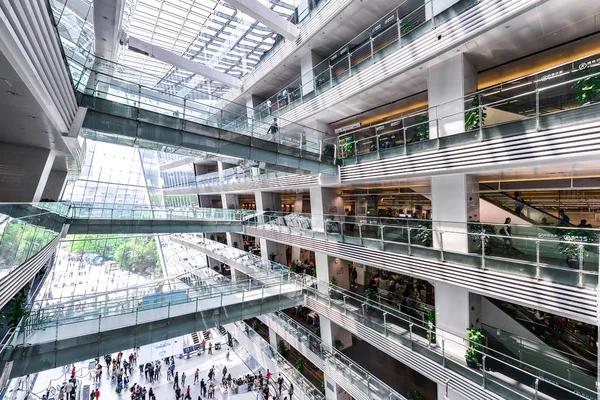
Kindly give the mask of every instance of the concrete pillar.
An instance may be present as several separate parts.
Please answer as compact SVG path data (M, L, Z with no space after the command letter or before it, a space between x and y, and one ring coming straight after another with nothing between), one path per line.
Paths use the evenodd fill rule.
M277 334L273 329L269 328L269 342L272 347L277 350L278 348L278 343L279 339Z
M0 187L2 187L0 194L0 202L36 202L40 201L45 188L54 163L55 155L51 150L10 144L2 144L0 147Z
M294 203L294 212L297 213L302 213L303 211L303 196L300 192L300 194L297 194ZM292 251L291 256L292 260L300 260L301 250L299 247L294 246L293 248L292 246Z
M260 112L256 111L255 108L256 107L261 104L262 100L258 96L252 95L250 95L250 96L246 98L246 102L247 114L249 121L256 119L260 120Z
M444 344L445 352L459 358L464 357L468 345L464 340L467 336L467 328L480 328L481 306L481 296L470 293L465 289L455 285L439 282L435 283L436 322L437 338L439 342L443 336L445 339Z
M281 194L274 192L267 192L257 191L255 194L256 210L258 213L265 212L268 214L269 211L281 211ZM263 238L259 239L261 250L261 257L264 259L269 259L270 254L275 254L275 261L287 265L286 246ZM265 222L268 222L268 217L265 217Z
M307 96L311 97L315 95L314 93L316 85L315 79L316 79L313 68L322 62L323 58L311 50L301 58L301 80L302 88L301 92L303 97Z
M469 243L467 232L467 222L479 220L479 184L477 176L462 174L452 174L454 175L435 176L431 178L433 233L433 244L435 248L443 248L444 250L465 253L476 250L477 242ZM440 236L440 230L444 232Z
M67 171L58 171L53 169L51 170L42 194L42 199L49 199L59 201L66 183Z
M464 54L462 53L428 68L428 96L430 127L429 134L430 138L442 137L460 133L465 131L465 109L469 107L464 102L463 96L476 90L477 86L477 71Z
M313 231L325 232L325 224L324 220L326 215L344 215L344 203L336 188L310 187L310 199Z
M317 279L325 285L319 289L325 290L328 288L327 283L330 282L331 278L335 278L336 282L336 286L350 290L350 283L348 265L349 263L345 260L340 259L336 257L329 256L325 253L319 252L315 252L315 264L317 272Z
M351 346L352 342L352 334L330 321L330 320L319 315L320 330L323 343L335 348L337 344L340 350L341 350ZM350 395L343 390L335 381L325 374L325 394L327 400L349 400L351 399Z

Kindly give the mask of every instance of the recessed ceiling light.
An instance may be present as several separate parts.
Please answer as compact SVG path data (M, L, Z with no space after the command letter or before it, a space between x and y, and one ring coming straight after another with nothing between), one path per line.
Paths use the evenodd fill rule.
M510 28L510 25L506 25L505 27L506 29Z
M30 115L29 114L28 118L33 119L35 119L37 117Z
M102 18L106 20L108 20L108 17L104 16Z
M7 91L7 93L12 95L14 96L18 96L18 93L11 91Z

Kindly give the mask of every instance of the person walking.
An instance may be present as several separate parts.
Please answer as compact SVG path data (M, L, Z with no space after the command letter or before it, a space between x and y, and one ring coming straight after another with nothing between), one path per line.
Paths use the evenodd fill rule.
M182 387L186 387L185 386L186 377L185 372L182 372L181 380L182 386Z
M208 354L212 354L212 342L209 343Z
M173 379L174 380L173 387L175 389L179 387L179 377L178 372L176 372Z
M279 131L278 123L277 118L274 118L267 132L267 134L277 134Z
M502 254L507 254L512 255L513 253L512 247L513 245L511 224L511 218L507 217L505 220L504 225L501 229L501 234L503 238Z
M199 380L199 369L197 368L195 372L194 379L194 386Z
M292 399L294 388L293 383L290 382L290 384L288 390L289 400L293 400Z
M277 381L278 386L279 394L281 394L282 388L283 382L284 384L284 379L281 374L280 372Z
M96 388L95 393L95 399L98 400L99 400L100 396L100 392L99 388Z
M224 379L227 374L227 368L224 364L223 371L222 370L223 374L223 377Z

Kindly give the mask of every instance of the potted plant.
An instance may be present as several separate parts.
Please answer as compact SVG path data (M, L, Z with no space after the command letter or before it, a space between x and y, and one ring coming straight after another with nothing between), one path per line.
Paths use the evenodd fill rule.
M472 221L472 223L469 223L467 228L468 232L472 234L470 240L471 243L476 243L476 249L472 250L470 247L470 251L478 251L478 253L481 253L482 246L486 246L484 248L485 255L491 255L492 251L491 243L493 238L488 235L492 235L496 234L494 226L489 224L480 224L479 221Z
M432 344L436 344L436 336L435 323L436 325L435 309L431 309L426 315L425 318L425 322L427 330L427 337Z
M334 348L338 350L341 350L344 346L343 342L341 340L337 339L334 342Z
M237 249L238 247L238 242L236 241L233 242L233 247Z
M482 103L481 99L481 95L475 95L469 106L472 108L476 108L467 112L465 122L465 131L469 131L480 127L480 123L482 127L487 116L486 108L481 106L481 122L480 119L480 113L479 108Z
M259 325L258 321L255 320L252 325L252 327L254 331L258 331L259 327Z
M270 253L269 256L269 260L273 262L275 261L276 255L275 253Z
M302 357L301 357L297 360L296 365L296 367L299 372L301 373L304 371L305 367L305 359Z
M298 262L294 260L292 260L290 267L290 272L297 273L299 268L298 267Z
M372 288L367 288L364 293L366 300L363 304L366 311L371 310L369 309L373 308L372 303L374 303L376 299L376 293L374 289Z
M479 364L482 348L481 343L484 338L483 333L478 329L467 329L468 338L467 339L469 346L466 351L465 356L468 367L475 368Z
M590 253L589 252L585 245L581 249L579 244L572 242L595 243L598 241L598 235L595 231L582 229L578 230L572 229L556 229L555 233L559 241L556 246L561 253L566 255L566 259L567 265L571 268L579 268L581 255L586 256Z
M343 147L343 150L346 156L352 156L354 153L354 142L352 141L346 141L346 142Z
M335 152L335 148L334 144L330 143L323 145L322 155L322 159L327 160L331 160L334 158Z
M600 100L600 74L595 76L588 76L581 79L575 82L572 87L574 89L577 91L575 95L576 98L582 105L588 103L592 103Z
M429 129L428 117L424 115L420 115L415 118L416 123L418 124L415 130L414 139L416 141L421 141L429 139Z
M401 22L400 27L401 35L404 35L411 31L413 28L414 23L415 21L414 17L410 17L406 20Z
M426 400L426 398L422 393L417 390L412 390L407 393L407 400Z
M288 351L284 341L282 340L281 339L278 343L278 352L284 357L285 357Z
M433 237L432 229L431 228L431 224L422 224L418 226L418 230L416 234L415 233L415 238L423 245L429 247L432 245Z

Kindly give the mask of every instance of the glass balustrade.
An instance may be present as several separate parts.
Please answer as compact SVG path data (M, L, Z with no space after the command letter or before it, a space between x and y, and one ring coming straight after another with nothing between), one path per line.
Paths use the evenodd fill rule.
M213 97L209 100L193 100L194 96L180 97L176 94L165 92L164 90L145 86L139 82L159 79L109 61L91 57L83 49L67 59L74 85L79 93L80 102L93 109L111 114L173 129L195 131L215 139L230 141L298 157L314 160L320 160L323 143L326 134L304 126L281 119L274 126L272 119L265 121L254 118L251 111L244 106ZM159 139L169 144L176 139L168 135ZM216 129L212 130L195 127L185 121ZM143 109L155 114L142 113ZM217 99L223 103L216 107Z
M242 321L239 321L232 324L238 329L239 333L244 335L269 359L278 367L277 371L285 377L288 382L294 382L294 394L310 399L324 400L325 396L306 378L293 366L275 349L271 346L256 332L249 325Z
M561 364L558 371L554 365L551 370L541 369L538 362L531 364L492 349L483 343L477 355L479 368L468 367L464 356L470 346L468 342L424 321L425 315L431 308L414 309L380 303L375 299L369 299L326 282L311 277L297 279L298 274L288 272L288 276L297 276L292 280L302 286L307 297L315 300L331 310L339 313L432 360L446 368L450 369L506 398L530 398L536 392L551 393L553 397L574 396L578 398L593 398L594 388L587 387L584 380L573 382L565 378L570 373L568 364ZM318 344L311 338L305 344L314 351ZM203 242L207 247L224 248L223 244ZM235 258L246 252L236 249L232 249ZM271 262L265 262L258 265L271 270ZM509 383L512 378L520 383L516 386ZM249 259L258 257L245 253ZM257 274L257 279L261 282L262 276Z
M277 93L255 108L255 116L259 119L264 120L279 116L307 102L336 86L373 64L385 58L389 55L410 44L416 39L438 26L446 22L477 4L476 0L462 0L431 18L433 11L433 1L427 1L423 4L418 2L406 2L368 29L358 35L347 44L301 77L288 84Z
M572 286L596 287L598 280L600 233L597 229L573 228L558 226L529 226L511 225L512 236L503 235L505 225L472 223L464 224L437 222L426 220L395 218L380 218L327 215L323 217L313 217L309 214L265 212L247 220L246 224L257 228L335 241L420 257L450 262L556 282ZM469 252L455 251L456 247L446 243L457 241L462 242Z
M148 220L207 221L242 221L253 215L254 211L246 210L234 210L214 208L166 208L145 206L91 203L87 204L79 203L71 203L70 207L69 216L72 219L112 219L116 220L120 219L129 220Z
M4 277L16 268L24 263L35 255L59 235L65 222L69 207L61 203L49 203L24 203L10 204L6 203L0 204L0 278Z
M344 166L367 161L417 153L423 151L507 138L516 135L596 120L600 105L598 97L587 92L585 83L600 76L600 66L596 63L587 63L598 58L597 54L554 68L553 70L503 83L446 103L409 114L382 124L363 128L347 134L340 135L337 154ZM456 113L448 113L447 109L462 109ZM532 218L545 218L537 213Z
M33 304L33 311L22 321L21 328L26 332L87 321L105 319L112 316L131 315L136 322L135 316L144 311L164 309L183 304L193 304L203 300L221 298L221 303L214 303L215 308L222 306L223 296L238 295L240 304L246 301L268 301L271 296L285 296L295 300L301 293L301 285L298 290L295 284L288 275L281 274L277 276L263 278L259 281L255 280L226 280L221 283L190 288L188 284L182 282L177 279L148 288L143 288L139 290L131 289L131 297L123 297L123 291L100 293L93 296L48 306L41 302ZM190 309L192 313L196 311Z
M404 397L373 375L359 365L340 351L322 342L321 338L311 332L285 314L280 312L276 312L263 316L269 323L271 329L271 324L281 327L292 337L295 339L309 351L322 360L341 374L354 386L360 389L368 398L385 400L394 399L404 399Z
M229 168L231 169L224 170L222 176L219 172L205 174L197 176L194 182L167 187L164 190L174 190L186 188L195 188L212 187L224 185L252 182L256 182L264 180L280 178L294 175L289 173L280 171L268 171L261 169L256 171L240 168Z

